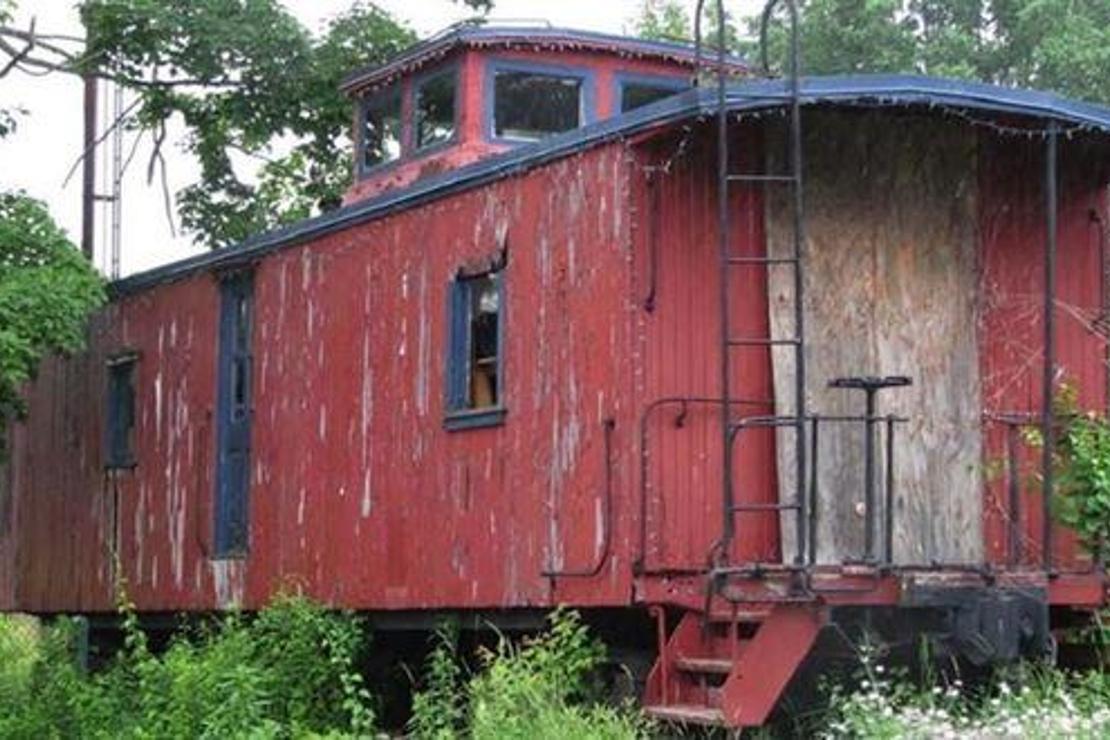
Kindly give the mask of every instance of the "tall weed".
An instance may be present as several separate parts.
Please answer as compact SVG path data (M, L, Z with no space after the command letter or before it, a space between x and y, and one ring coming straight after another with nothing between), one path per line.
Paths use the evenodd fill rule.
M88 677L76 669L72 651L73 627L63 621L42 632L29 671L5 660L0 666L0 686L6 687L0 695L0 738L79 737L102 738L238 737L267 738L342 733L367 737L373 730L373 713L368 694L355 667L364 642L362 624L353 616L332 613L301 598L281 597L252 620L235 614L192 634L178 634L163 655L152 654L133 607L123 603L124 648L106 670Z
M650 736L652 728L633 706L611 707L597 701L598 690L591 681L606 655L603 644L591 637L576 611L558 610L552 614L547 631L518 645L503 637L495 649L481 652L482 669L467 680L455 653L454 637L442 631L428 661L425 687L415 695L412 731L416 737L431 740L465 736L480 740L497 738L539 740L566 738L628 739Z

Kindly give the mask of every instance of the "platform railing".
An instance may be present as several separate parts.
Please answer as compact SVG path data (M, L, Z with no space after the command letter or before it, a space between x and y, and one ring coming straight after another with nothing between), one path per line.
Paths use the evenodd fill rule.
M983 420L985 434L992 425L1002 426L1004 450L1002 458L1005 492L999 514L1004 522L1006 534L1006 565L1014 568L1030 565L1038 566L1051 574L1066 572L1073 574L1086 574L1103 569L1105 565L1099 557L1093 558L1089 568L1079 570L1069 569L1056 562L1052 550L1054 539L1050 536L1038 542L1026 531L1029 507L1023 504L1023 492L1039 488L1042 532L1046 532L1055 526L1052 497L1045 494L1043 483L1043 460L1046 443L1043 433L1044 423L1041 412L1017 411L985 412ZM1074 418L1056 413L1053 418L1055 427ZM1041 475L1040 485L1028 477L1023 481L1023 470ZM1029 433L1039 435L1039 441L1034 444L1026 440ZM1041 447L1042 460L1036 460L1032 453L1037 446ZM1029 553L1035 557L1032 562L1025 562ZM1049 448L1047 456L1054 457L1056 453ZM1028 460L1023 463L1023 452L1027 453Z

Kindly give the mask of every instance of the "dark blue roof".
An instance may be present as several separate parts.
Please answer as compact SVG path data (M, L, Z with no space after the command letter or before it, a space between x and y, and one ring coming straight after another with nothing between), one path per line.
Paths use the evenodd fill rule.
M590 31L542 26L497 26L463 21L406 49L387 61L355 71L345 77L340 86L342 90L349 91L380 83L439 59L457 46L529 48L560 48L602 51L631 56L660 58L693 66L695 56L693 44L671 41L642 39ZM728 60L735 68L746 70L749 65L740 57L730 55ZM704 54L711 57L713 52L707 49Z
M494 156L298 223L253 237L237 246L206 253L116 281L112 286L114 293L127 293L161 282L177 279L197 271L241 264L277 249L303 243L313 238L374 219L461 190L519 173L606 141L687 119L711 115L716 109L716 89L692 89L642 108ZM1066 128L1076 128L1110 136L1110 108L1066 99L1055 94L943 79L897 75L805 78L801 84L801 100L806 105L847 105L864 107L907 106L955 110L987 119L993 114L1025 119L1036 128L1038 121L1056 120ZM784 107L789 101L787 87L782 80L764 80L731 85L726 92L729 110L754 112Z

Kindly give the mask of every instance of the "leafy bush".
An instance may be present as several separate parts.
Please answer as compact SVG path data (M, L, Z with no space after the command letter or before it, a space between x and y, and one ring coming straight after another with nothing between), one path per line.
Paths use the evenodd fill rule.
M1110 541L1110 421L1103 414L1080 410L1077 387L1064 382L1057 390L1053 400L1053 410L1057 425L1053 453L1053 467L1056 485L1051 511L1055 520L1075 531L1082 547L1096 557L1104 554ZM1023 431L1023 439L1032 447L1043 449L1044 441L1040 426L1028 426Z
M84 346L87 318L105 299L103 282L89 262L68 239L65 233L53 220L44 204L20 192L0 192L0 452L3 447L4 421L24 413L25 407L19 392L22 384L33 377L42 358L50 352L73 352Z
M1058 493L1055 498L1053 511L1056 518L1076 532L1082 545L1096 557L1105 552L1106 545L1110 540L1110 425L1104 416L1090 414L1073 416L1063 429L1057 447L1060 473Z
M283 737L342 733L363 736L373 733L373 716L369 696L355 667L363 640L362 623L349 615L331 613L301 598L281 597L252 621L235 614L192 635L178 634L161 657L151 653L132 607L124 606L125 648L108 669L91 677L80 674L72 659L72 625L63 621L44 632L29 670L5 659L0 665L0 686L13 687L0 693L0 737L124 737ZM8 645L11 628L4 623L0 645Z
M652 736L652 727L633 706L614 707L593 701L597 693L590 680L606 655L602 644L591 636L576 612L559 609L551 615L549 630L518 645L502 637L495 649L481 652L482 670L465 681L465 668L458 662L454 633L441 630L428 661L424 689L416 694L411 729L416 737L430 740L465 736L481 740L496 738L525 738L532 740L571 738L626 739Z
M458 628L454 622L446 622L436 630L433 639L433 647L426 660L422 690L414 692L412 711L409 728L414 736L427 740L443 740L455 737L463 733L466 720L466 700L464 680L464 667L458 657Z
M90 676L81 672L73 661L74 625L64 619L42 630L30 622L0 617L0 738L207 738L367 737L375 732L371 699L355 667L363 647L363 624L351 615L326 611L302 598L280 597L253 619L235 614L175 636L161 655L152 652L133 606L122 600L124 647L107 668ZM597 702L593 678L605 654L602 644L590 636L576 612L555 611L546 632L516 645L503 637L495 648L481 653L481 670L472 675L459 657L457 628L448 625L438 630L408 727L415 737L439 740L458 737L547 739L574 737L621 740L651 736L651 727L632 706L614 708Z

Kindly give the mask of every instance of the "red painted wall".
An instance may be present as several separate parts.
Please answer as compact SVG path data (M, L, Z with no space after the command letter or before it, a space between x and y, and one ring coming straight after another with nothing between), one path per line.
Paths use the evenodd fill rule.
M1045 240L1044 143L982 134L980 192L982 260L981 371L985 412L989 416L1005 413L1040 414L1044 360L1043 290ZM1055 317L1058 381L1076 387L1082 408L1105 411L1107 407L1106 339L1089 329L1091 323L1101 312L1103 285L1100 227L1090 214L1098 214L1105 224L1110 218L1105 160L1081 145L1062 143ZM986 467L990 480L984 506L986 550L996 562L1006 562L1010 518L1015 515L1020 525L1019 560L1028 566L1042 562L1043 512L1039 482L1040 450L1022 443L1018 446L1022 512L1011 512L1007 490L1005 433L1003 424L988 422L985 426ZM1090 562L1067 529L1055 527L1054 560L1063 569L1082 569Z
M99 320L88 355L47 362L30 395L31 416L13 439L14 511L2 555L14 554L15 572L0 586L0 607L37 611L110 609L112 601L107 552L111 534L110 487L100 472L105 355L124 347L139 349L137 469L120 474L119 548L129 595L142 609L204 609L236 603L257 607L286 582L326 601L354 607L493 606L548 604L563 597L589 603L627 603L631 588L627 542L634 526L627 499L635 471L629 290L629 229L625 148L612 144L533 172L274 254L256 267L250 557L240 560L211 561L218 289L213 276L201 275L126 298ZM506 248L506 422L498 428L450 432L443 430L447 286L461 265L496 254ZM585 584L553 585L542 569L588 567L598 555L605 524L598 515L605 479L603 421L615 419L612 456L617 528L614 556L600 577Z
M89 353L48 361L29 391L30 419L13 430L9 496L0 504L0 608L43 612L109 610L112 606L111 547L116 542L130 598L146 610L209 609L236 603L255 608L285 583L329 602L353 608L479 607L572 604L621 605L636 598L632 564L640 552L640 418L650 402L671 394L711 396L717 392L716 243L712 162L707 140L679 129L639 143L611 143L516 176L274 253L256 265L250 557L211 561L218 287L209 273L155 287L116 302L94 322ZM985 410L1036 409L1039 369L1028 350L1037 346L1039 294L1040 202L1037 156L985 138L980 151L984 300L981 321ZM647 567L700 567L720 527L717 415L713 407L691 408L678 427L678 409L670 405L647 417ZM455 432L443 430L447 286L461 264L488 257L506 249L506 421L501 427ZM1060 299L1085 307L1096 297L1089 207L1106 208L1106 173L1093 173L1079 154L1064 154ZM106 356L124 349L138 349L138 468L107 478L101 470ZM1105 403L1101 345L1061 317L1060 357L1092 405ZM753 436L738 459L739 501L772 501L775 495L773 435ZM587 569L602 552L606 472L603 426L612 418L612 556L595 579L551 579L540 574L547 568ZM766 333L767 289L755 270L735 278L735 334ZM731 244L737 256L762 253L762 204L754 191L736 190ZM738 558L774 558L780 549L775 515L739 517ZM735 379L736 395L758 401L772 396L767 352L746 351ZM744 127L742 157L737 170L759 160L757 130ZM988 547L998 555L998 518L988 518ZM654 269L656 280L654 310L644 310ZM1060 537L1061 558L1074 550Z

